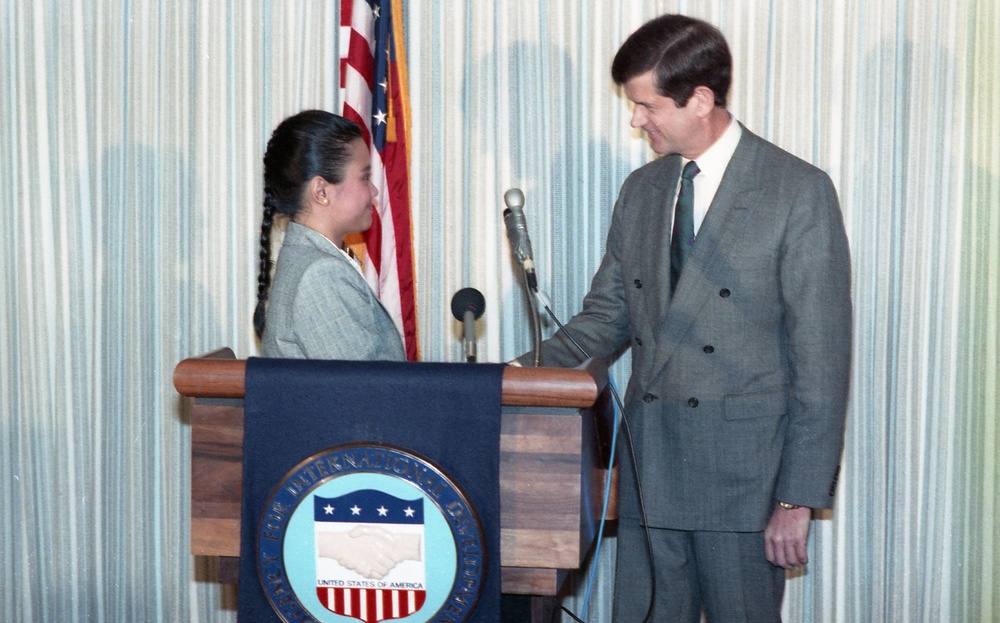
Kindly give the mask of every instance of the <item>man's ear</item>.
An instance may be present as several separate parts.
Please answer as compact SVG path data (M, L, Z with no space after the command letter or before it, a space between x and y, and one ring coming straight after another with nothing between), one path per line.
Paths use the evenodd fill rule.
M703 86L696 86L693 92L691 98L696 105L696 113L701 117L707 116L715 107L715 94L709 87Z

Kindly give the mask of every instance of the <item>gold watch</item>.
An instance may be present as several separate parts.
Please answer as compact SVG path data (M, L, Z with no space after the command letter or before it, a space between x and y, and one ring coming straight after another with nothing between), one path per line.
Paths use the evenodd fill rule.
M800 505L793 504L781 501L778 501L778 504L783 508L787 510L792 510L800 508Z

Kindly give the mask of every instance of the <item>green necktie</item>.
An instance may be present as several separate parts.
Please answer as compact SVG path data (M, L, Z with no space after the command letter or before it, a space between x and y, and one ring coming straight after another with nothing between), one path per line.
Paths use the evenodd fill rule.
M687 163L683 169L678 197L675 209L670 251L671 265L671 295L675 290L685 262L689 255L695 239L693 210L694 202L693 178L701 171L693 160Z

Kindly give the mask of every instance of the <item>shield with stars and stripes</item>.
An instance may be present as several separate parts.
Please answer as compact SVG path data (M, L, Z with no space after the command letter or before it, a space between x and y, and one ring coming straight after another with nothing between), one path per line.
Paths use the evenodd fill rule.
M422 498L407 500L373 489L361 489L333 498L314 496L317 596L324 607L339 615L370 623L410 616L420 610L426 600L426 583L424 545L424 511Z

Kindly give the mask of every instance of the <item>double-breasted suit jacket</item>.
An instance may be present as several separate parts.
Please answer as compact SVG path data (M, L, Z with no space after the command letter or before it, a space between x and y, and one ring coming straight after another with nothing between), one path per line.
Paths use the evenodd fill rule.
M266 357L355 360L405 360L405 353L400 335L389 314L355 266L320 233L294 222L290 222L279 254L267 307L265 328L262 340L262 354Z
M628 343L632 350L632 372L624 403L641 477L648 523L654 527L686 530L763 531L776 500L817 508L831 507L842 449L850 362L851 319L849 250L835 189L827 174L743 129L742 136L704 220L673 296L670 292L670 232L682 158L676 155L660 158L633 172L623 185L614 210L605 254L580 313L565 326L592 356L609 357ZM542 365L575 365L581 357L559 332L542 346ZM638 518L635 477L627 452L621 454L621 516Z

